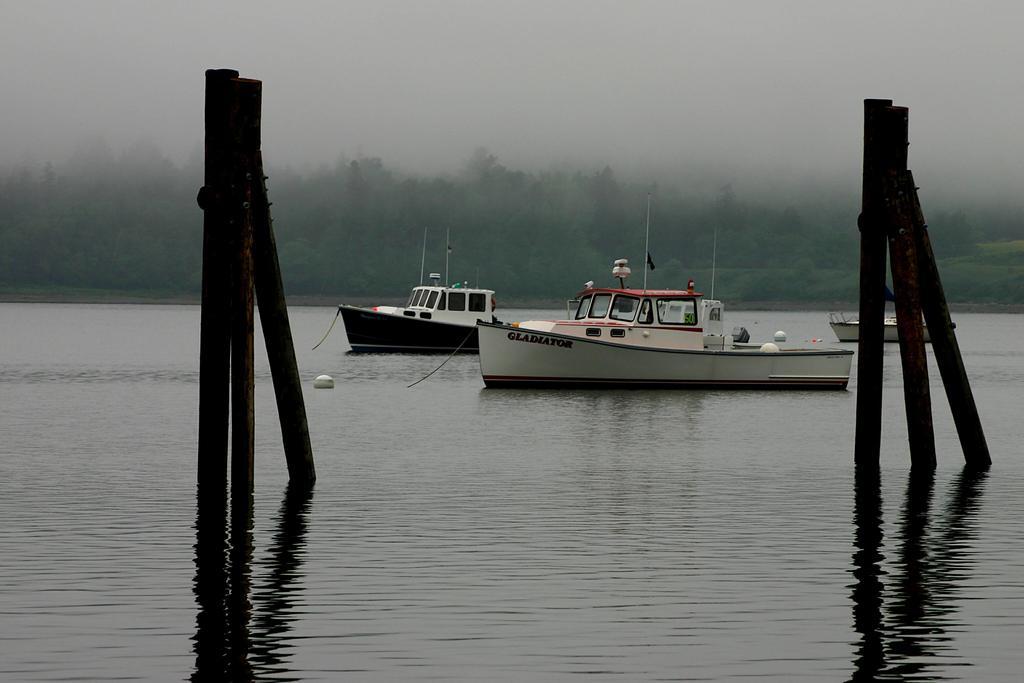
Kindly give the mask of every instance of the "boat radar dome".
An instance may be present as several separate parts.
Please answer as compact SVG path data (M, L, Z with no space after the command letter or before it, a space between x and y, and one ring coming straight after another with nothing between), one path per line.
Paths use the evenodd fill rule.
M624 281L631 274L631 270L628 265L628 259L618 259L613 262L613 268L612 273L613 277L619 279L620 287L624 288Z
M440 281L441 275L440 273L432 272L428 276L431 280L435 281L435 285Z
M589 289L593 287L594 285L594 281L592 280L588 280L584 285L584 289Z

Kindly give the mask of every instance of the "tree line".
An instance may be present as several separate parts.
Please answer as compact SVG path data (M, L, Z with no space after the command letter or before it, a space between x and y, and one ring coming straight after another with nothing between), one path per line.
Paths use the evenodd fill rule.
M611 261L629 257L635 286L642 281L647 195L651 193L650 252L655 266L647 281L654 288L680 287L692 276L707 293L714 263L716 296L731 301L855 301L857 293L859 189L789 198L745 197L735 185L723 184L712 192L698 193L665 182L654 185L618 177L612 169L527 171L508 168L486 150L478 150L459 172L429 177L400 172L374 157L341 160L335 166L302 173L287 169L272 171L268 184L286 291L293 295L393 299L402 297L420 279L422 238L427 230L426 271L443 272L448 250L450 279L495 289L503 303L556 301L575 293L587 280L611 284ZM17 166L0 176L0 289L4 292L44 291L56 293L89 290L198 297L201 284L202 216L194 198L203 178L201 159L176 167L154 148L142 146L118 156L105 152L77 157L62 165ZM944 277L949 270L949 299L1024 303L1024 254L1013 241L1024 238L1024 214L1019 207L975 207L929 211L930 229Z

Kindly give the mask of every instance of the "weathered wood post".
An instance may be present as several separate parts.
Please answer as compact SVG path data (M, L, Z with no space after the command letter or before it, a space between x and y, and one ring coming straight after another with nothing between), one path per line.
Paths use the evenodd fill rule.
M253 169L256 181L253 196L255 283L261 323L270 364L290 480L296 484L314 482L316 476L300 379L297 366L272 223L261 154L257 152Z
M257 294L275 388L290 478L297 482L313 483L315 473L300 379L298 373L264 181L261 151L261 81L241 78L232 70L207 71L207 163L205 183L197 198L204 211L204 287L202 317L200 413L200 486L214 481L223 495L226 479L229 361L230 371L232 482L233 512L243 513L252 490L254 441L253 320L254 290Z
M204 231L203 244L198 445L198 502L201 510L206 506L224 506L226 502L230 355L230 271L226 261L229 255L228 214L225 194L230 184L231 134L237 113L233 103L231 80L238 77L238 72L230 70L207 70L206 75L205 130L205 165L204 186L200 189L197 200L204 213Z
M233 531L238 525L238 521L251 517L254 451L254 340L253 225L253 164L260 147L261 105L261 82L249 79L236 78L232 80L238 112L234 133L235 140L229 200L232 204L231 220L232 246L232 334L231 375L232 455L231 478Z
M991 460L950 317L912 173L907 169L908 109L893 106L890 100L865 100L864 166L862 212L858 222L861 232L861 257L857 419L855 460L859 465L878 461L880 439L885 250L878 248L878 236L887 234L890 247L912 465L912 469L933 470L936 464L929 384L921 318L923 312L968 467L979 469L990 467Z
M963 451L966 465L973 469L987 469L992 463L986 440L950 316L947 302L939 275L923 213L912 175L908 175L907 183L913 190L908 196L914 229L924 317L929 330L933 352L939 369Z
M886 171L906 169L907 138L906 115L901 116L890 100L867 99L864 103L864 145L862 191L862 209L858 222L861 234L860 248L859 323L857 392L857 420L855 442L855 463L878 463L880 449L885 299L886 239L884 217L884 179Z
M936 461L930 394L918 273L918 260L911 200L914 191L913 178L909 170L887 174L884 192L887 216L887 226L903 378L905 404L912 469L935 469Z

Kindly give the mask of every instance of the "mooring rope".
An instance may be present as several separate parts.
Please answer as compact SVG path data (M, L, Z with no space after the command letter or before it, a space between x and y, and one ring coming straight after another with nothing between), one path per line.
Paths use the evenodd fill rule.
M339 316L340 316L341 308L340 305L337 310L336 315L334 319L323 337L312 349L313 351L317 348L326 340L334 326Z
M475 325L462 341L440 365L429 373L415 382L414 382L406 387L410 388L423 381L435 373L455 355L465 344L476 330Z

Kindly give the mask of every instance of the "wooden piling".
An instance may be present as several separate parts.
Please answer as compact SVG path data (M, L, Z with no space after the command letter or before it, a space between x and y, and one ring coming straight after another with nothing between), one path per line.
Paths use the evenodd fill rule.
M230 197L232 229L232 355L231 424L232 462L231 481L233 526L240 515L247 514L252 498L254 449L254 353L253 214L252 207L254 178L252 170L255 157L260 148L261 102L261 81L237 78L232 80L238 111L234 132L235 140Z
M907 108L893 107L891 100L867 99L864 103L864 146L862 192L862 209L858 222L861 234L860 251L860 289L857 394L857 420L855 442L855 463L877 463L879 459L881 430L882 381L884 342L886 241L884 219L884 177L887 172L906 169L907 139Z
M314 482L316 476L302 391L288 315L269 205L261 154L256 152L254 168L253 218L254 234L255 284L262 328L270 364L290 481L297 484Z
M205 164L204 185L196 199L204 212L202 280L202 300L200 332L198 458L198 501L201 509L207 504L224 505L226 492L229 400L230 338L230 271L227 262L229 251L227 192L231 183L230 172L232 149L231 132L237 112L233 105L232 82L240 74L232 70L207 70L206 75L205 112Z
M913 223L923 312L930 336L932 348L942 379L960 441L967 467L980 470L988 469L992 463L987 443L954 330L923 213L912 175L908 171L907 181L910 191L908 198Z
M907 170L887 174L884 192L891 266L902 369L909 445L913 470L921 469L934 470L936 462L929 384L918 274L918 262L913 215L912 195L914 191L912 174Z
M230 397L232 512L244 515L252 497L254 441L253 312L256 286L281 423L290 477L298 483L311 483L316 479L303 398L290 329L265 186L261 153L261 81L241 78L234 70L209 70L207 74L206 137L206 178L197 200L204 211L204 243L200 410L200 490L218 491L223 505L227 478L226 457Z

